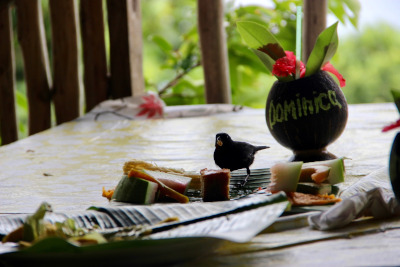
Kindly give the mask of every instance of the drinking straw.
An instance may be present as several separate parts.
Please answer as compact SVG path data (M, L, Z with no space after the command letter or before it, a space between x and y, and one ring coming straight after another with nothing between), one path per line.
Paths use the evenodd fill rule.
M297 6L296 21L296 61L300 61L301 59L301 47L302 27L302 8L301 6ZM296 62L296 79L298 79L300 75L300 62Z

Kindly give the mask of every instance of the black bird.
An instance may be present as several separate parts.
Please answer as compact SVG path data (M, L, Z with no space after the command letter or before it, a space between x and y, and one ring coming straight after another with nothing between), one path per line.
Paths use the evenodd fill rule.
M233 141L230 136L226 133L218 133L216 136L214 156L215 163L218 167L223 168L229 169L232 171L244 168L247 170L247 175L245 179L242 184L243 187L246 184L247 180L250 175L250 171L249 166L253 163L255 154L257 151L268 148L270 147L266 146L254 146L248 143L244 142Z

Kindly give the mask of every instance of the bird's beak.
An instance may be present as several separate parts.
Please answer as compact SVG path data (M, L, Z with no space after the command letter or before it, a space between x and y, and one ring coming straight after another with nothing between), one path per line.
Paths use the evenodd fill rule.
M222 146L223 144L223 143L220 138L219 136L217 139L217 144L218 146Z

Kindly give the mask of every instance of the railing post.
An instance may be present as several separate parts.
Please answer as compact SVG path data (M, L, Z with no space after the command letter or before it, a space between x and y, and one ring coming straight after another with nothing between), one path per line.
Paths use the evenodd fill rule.
M52 35L53 65L54 79L53 90L54 92L53 99L55 107L56 120L57 124L69 121L76 118L80 115L79 91L78 57L77 24L76 18L77 18L75 0L49 0L52 28Z
M198 18L198 25L202 58L203 71L204 71L206 103L231 103L231 96L229 76L229 69L227 52L226 35L223 23L224 19L223 6L223 0L197 0Z
M316 40L319 34L326 28L327 6L327 0L304 0L303 9L304 9L303 22L303 35L302 37L303 41L303 45L302 61L307 62L309 56L314 46Z
M139 95L144 93L144 81L142 69L142 36L140 8L140 0L108 0L107 3L110 40L110 79L112 98L118 98L133 95Z
M29 135L34 134L47 129L51 127L50 105L51 101L50 90L51 79L47 48L40 1L36 0L14 0L17 8L18 32L18 39L21 46L24 62L25 79L27 86L27 96L29 108Z
M80 19L82 42L83 51L84 77L84 84L86 108L85 112L89 111L99 103L107 99L108 95L108 88L107 65L104 31L103 4L103 0L80 0Z
M15 141L18 139L14 92L15 88L15 72L13 39L13 35L11 23L11 12L9 1L4 1L0 3L0 37L1 35L0 44L0 104L1 102L0 110L1 144L4 145Z

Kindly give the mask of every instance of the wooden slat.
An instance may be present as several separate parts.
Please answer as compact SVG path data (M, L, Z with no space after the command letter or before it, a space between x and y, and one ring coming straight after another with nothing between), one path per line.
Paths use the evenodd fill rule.
M143 57L142 36L141 9L140 0L132 0L128 2L128 30L130 38L130 50L129 54L131 65L131 74L130 72L131 80L131 91L132 95L140 95L144 93L145 89L144 83L143 68Z
M313 48L317 38L320 33L326 28L327 6L327 0L304 0L303 32L303 37L302 35L303 42L303 46L302 61L307 62L309 56Z
M53 98L55 106L56 122L59 124L74 119L79 116L79 89L78 66L78 48L77 37L75 0L49 0L52 28L53 67L54 79L53 89L54 93Z
M105 47L104 28L102 0L80 0L80 19L83 50L84 70L84 83L85 91L86 111L90 111L94 106L107 98L107 65Z
M51 80L48 61L48 54L45 39L45 35L41 9L40 1L36 0L15 0L17 11L18 39L21 46L24 62L25 78L27 86L27 95L29 107L29 134L33 134L44 130L50 128L51 124L50 109L50 95L49 84L51 84Z
M139 0L107 0L109 32L110 36L110 68L111 78L110 82L111 86L111 93L113 98L118 98L128 96L134 94L140 94L144 92L144 87L141 68L141 63L134 63L133 57L142 56L141 37L141 26L139 27L137 23L140 17L136 11L140 9L140 5ZM141 77L139 81L133 79L138 77ZM134 68L139 66L139 70ZM140 42L140 46L136 43ZM139 88L135 88L137 84Z
M14 58L13 37L9 1L4 1L0 3L0 78L0 116L1 138L1 144L4 145L16 141L18 138L15 107L15 98L14 94L15 86L15 71Z
M198 26L200 38L200 42L202 57L202 62L205 79L206 101L208 103L231 103L231 97L229 75L229 69L227 55L226 36L223 25L223 21L224 17L223 12L223 0L197 0L198 12Z

